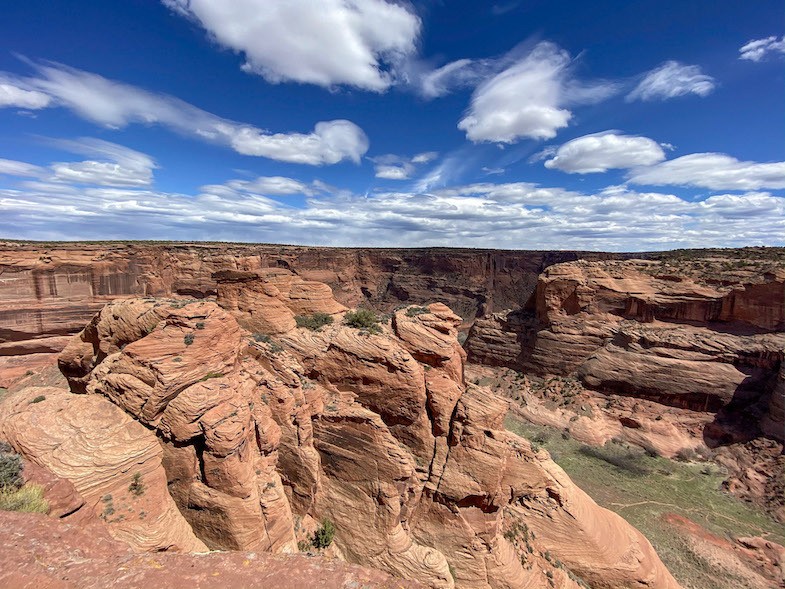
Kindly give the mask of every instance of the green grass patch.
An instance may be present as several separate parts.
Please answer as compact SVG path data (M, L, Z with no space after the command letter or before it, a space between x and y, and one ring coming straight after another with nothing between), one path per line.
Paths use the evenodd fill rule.
M731 589L739 586L739 581L722 575L711 565L694 553L680 535L663 518L664 514L673 513L686 517L721 537L735 537L761 535L781 544L785 542L785 529L764 512L723 492L721 488L723 475L719 468L707 468L707 463L686 463L648 454L643 450L610 442L601 448L590 448L553 428L533 425L508 414L505 423L507 429L536 443L547 450L555 462L564 469L574 482L590 495L598 504L619 514L643 533L651 542L667 567L686 589Z
M29 483L17 489L11 488L0 490L0 510L31 513L48 513L49 509L49 505L43 496L43 488L35 484Z

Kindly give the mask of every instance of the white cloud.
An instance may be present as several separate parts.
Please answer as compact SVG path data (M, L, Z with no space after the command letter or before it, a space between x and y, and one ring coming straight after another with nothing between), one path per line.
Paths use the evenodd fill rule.
M133 123L162 125L182 134L228 146L241 154L264 157L280 161L312 165L334 164L346 160L358 162L369 146L368 138L358 126L347 120L326 121L317 123L311 133L271 133L255 126L224 119L171 96L154 93L62 64L32 64L39 75L22 80L27 87L50 97L53 105L67 107L85 119L109 128L121 128Z
M607 131L576 138L560 146L544 164L547 168L560 170L565 172L582 174L604 172L610 169L620 168L622 169L655 164L665 159L665 152L659 143L647 137L622 135L615 131Z
M417 154L411 158L390 154L374 157L369 159L374 162L375 176L377 178L391 180L405 180L410 178L418 165L426 164L438 157L438 152L431 151Z
M778 54L785 54L785 36L781 37L778 42L776 35L769 37L750 41L739 49L740 55L739 59L757 62L762 61L769 53Z
M573 114L565 106L586 102L594 102L606 98L616 91L616 85L604 82L589 85L576 82L569 78L570 55L552 43L540 42L533 50L478 86L473 95L468 111L458 124L458 128L466 132L467 138L474 142L516 143L520 138L548 139L554 137L559 129L567 126Z
M419 75L419 91L425 98L436 98L447 94L456 89L474 86L482 80L493 73L498 66L498 60L459 59L432 70L427 70Z
M412 163L417 164L421 164L428 163L432 161L438 157L438 152L432 151L417 154L411 159Z
M703 74L699 66L682 64L676 61L667 61L660 66L646 73L634 90L627 95L627 101L641 100L645 101L658 100L664 100L690 94L695 94L701 97L705 97L713 91L715 87L714 77Z
M24 162L13 160L4 159L0 158L0 174L21 177L39 177L47 171L39 166Z
M16 107L26 109L35 110L47 107L51 100L49 96L41 92L25 89L18 86L7 81L0 75L0 108L5 107Z
M487 183L452 187L430 192L381 192L369 196L337 191L324 194L316 182L308 184L285 178L264 178L206 186L196 195L159 192L151 189L88 187L32 182L19 189L0 189L0 234L13 238L66 239L146 238L151 239L216 240L356 246L450 246L553 249L646 250L698 246L782 245L785 232L785 198L761 191L735 195L720 194L694 203L666 193L637 192L619 185L591 194L527 183ZM312 192L303 208L294 207L254 191L253 185Z
M717 190L758 190L763 188L776 189L785 189L785 162L763 163L740 161L726 154L714 153L697 153L687 155L652 166L635 170L630 174L629 181L635 184L650 185L673 185L702 187Z
M0 173L20 177L32 177L47 183L59 183L127 187L142 187L151 185L153 180L153 171L157 166L150 156L117 144L102 140L90 138L82 138L75 140L51 140L50 144L60 149L74 153L97 157L101 159L75 162L55 162L46 167L10 160L0 160Z
M244 70L260 75L270 82L295 81L329 87L343 84L377 92L386 90L394 81L395 66L414 53L422 22L405 4L374 0L320 0L317 4L310 0L233 0L229 2L217 2L210 0L162 0L167 7L201 25L215 42L245 56Z

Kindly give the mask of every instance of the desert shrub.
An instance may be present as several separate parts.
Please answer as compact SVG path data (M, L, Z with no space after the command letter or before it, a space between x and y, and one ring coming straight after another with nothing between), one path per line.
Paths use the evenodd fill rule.
M190 346L194 341L194 334L190 333L184 336L184 340L183 340L185 345Z
M23 480L21 476L22 470L22 465L21 456L13 452L8 444L4 444L4 449L6 446L9 450L0 452L0 490L15 490L22 486Z
M133 476L130 484L128 488L129 492L137 496L137 497L143 495L146 489L146 488L142 480L142 476L140 472L136 472Z
M382 330L379 326L379 319L374 311L367 309L357 309L359 310L347 312L344 318L345 324L351 327L359 329L364 329L371 333L378 333Z
M324 519L320 527L314 534L312 541L313 546L318 549L323 549L328 547L332 543L336 530L334 524L328 519Z
M0 510L9 511L33 513L48 513L49 509L49 505L43 496L43 487L33 484L27 484L19 488L5 488L0 491Z
M197 322L195 326L197 330L203 330L205 327L205 323L203 322Z
M681 448L675 455L675 460L682 462L688 462L696 460L698 456L697 452L692 448Z
M323 326L328 325L333 323L333 317L327 313L317 312L310 315L299 315L294 318L298 327L302 327L314 331L320 330Z
M429 309L425 307L414 306L407 308L406 315L409 317L414 317L421 314L430 313Z
M628 450L621 452L612 448L607 446L599 448L584 445L579 448L579 453L608 463L635 476L642 476L647 474L651 471L640 463L643 455Z
M37 396L30 401L30 405L31 404L39 403L45 400L47 398L43 395L38 395L40 396Z
M273 340L272 339L269 335L261 333L255 333L251 335L255 342L269 343Z

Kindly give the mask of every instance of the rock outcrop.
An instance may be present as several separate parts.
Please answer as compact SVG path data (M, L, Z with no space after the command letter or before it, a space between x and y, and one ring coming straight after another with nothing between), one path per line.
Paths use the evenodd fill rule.
M195 538L212 548L288 552L309 541L312 529L327 519L335 525L334 553L341 558L440 588L479 588L577 587L577 574L595 587L678 587L645 538L619 517L597 506L543 453L534 452L528 442L503 429L506 403L463 381L464 353L456 338L460 318L442 304L398 310L387 324L366 332L336 322L316 332L297 327L278 334L252 334L238 325L257 319L247 307L220 299L219 304L134 298L107 305L64 350L59 362L73 392L49 392L44 402L29 404L32 389L12 396L5 402L0 425L14 446L30 460L45 462L23 434L33 412L38 422L75 420L68 409L86 402L110 408L155 443L138 450L155 465L156 480L140 466L136 450L118 457L121 486L128 491L135 468L142 471L146 493L162 487ZM97 422L101 444L114 449L119 434ZM290 295L274 296L291 314L304 307ZM71 469L81 473L89 459L76 452ZM263 288L265 277L244 277L251 289ZM320 288L311 288L309 298L324 303ZM86 499L90 486L73 483ZM276 281L290 279L276 272Z
M663 275L660 263L644 261L581 263L556 264L541 275L536 291L526 309L499 314L477 321L466 345L474 362L507 366L538 375L577 375L584 385L597 390L652 400L666 405L720 413L717 421L727 425L706 431L708 437L717 437L716 443L738 441L764 427L769 434L783 440L781 385L775 385L785 349L785 269L761 275L749 276L746 284L727 281L716 284L689 276ZM739 413L746 411L758 424L729 424L726 413Z
M123 543L113 539L100 524L65 523L45 516L0 512L0 586L16 589L104 589L108 587L121 587L125 589L146 589L152 587L165 587L169 589L265 589L271 587L278 589L301 589L305 587L318 587L326 589L425 589L420 583L392 577L382 572L347 564L334 559L255 552L220 552L198 555L168 552L152 554L135 554Z

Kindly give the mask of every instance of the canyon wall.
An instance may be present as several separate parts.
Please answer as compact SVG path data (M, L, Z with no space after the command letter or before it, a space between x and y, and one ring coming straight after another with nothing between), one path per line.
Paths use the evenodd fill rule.
M221 244L69 243L48 245L0 242L0 355L49 351L58 341L46 338L76 333L108 301L127 296L181 296L199 298L216 295L217 284L212 274L220 270L258 271L264 268L285 268L303 277L329 285L338 301L352 307L364 304L387 312L402 304L445 303L466 320L499 310L520 307L534 290L539 272L550 265L579 258L604 259L617 255L587 252L550 252L450 249L362 249L261 245Z

